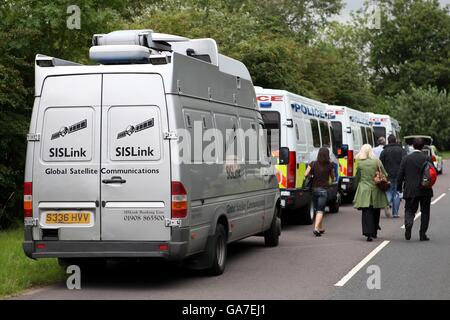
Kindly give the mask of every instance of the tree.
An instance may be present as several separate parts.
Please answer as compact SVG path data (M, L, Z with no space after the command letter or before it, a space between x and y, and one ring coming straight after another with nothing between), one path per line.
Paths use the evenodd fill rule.
M387 98L387 104L389 113L399 120L402 128L402 135L429 135L433 137L435 145L439 148L446 150L450 148L450 115L450 99L446 90L439 91L436 87L422 88L413 87L407 91L403 90L393 98Z
M116 28L124 19L131 18L135 9L139 11L148 1L136 1L131 8L126 2L117 0L104 1L86 0L76 1L81 10L81 29L69 30L66 23L68 17L67 8L74 2L66 0L46 1L7 0L0 2L0 228L9 225L13 219L21 216L23 172L26 146L26 137L34 94L34 56L39 53L82 62L87 62L87 54L93 33L107 32Z
M450 62L449 58L450 44L450 19L448 7L442 8L437 0L385 0L380 2L381 10L381 25L379 30L366 30L366 39L369 43L370 51L368 51L369 64L373 72L372 79L377 94L393 96L403 90L410 90L410 84L423 87L432 86L442 90L449 90ZM366 22L369 16L361 14L356 20L359 24Z

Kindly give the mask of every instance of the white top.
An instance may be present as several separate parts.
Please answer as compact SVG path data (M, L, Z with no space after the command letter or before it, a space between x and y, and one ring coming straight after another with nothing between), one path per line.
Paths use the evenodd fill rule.
M376 158L379 159L380 156L382 151L383 151L384 145L378 145L377 147L373 148L373 152Z

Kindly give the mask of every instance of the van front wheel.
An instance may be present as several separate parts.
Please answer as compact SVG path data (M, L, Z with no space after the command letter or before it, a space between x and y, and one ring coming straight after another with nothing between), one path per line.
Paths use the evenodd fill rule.
M215 236L210 240L212 240L208 245L208 254L212 259L212 263L210 267L205 270L207 274L215 276L223 274L225 267L227 255L227 235L224 227L222 224L218 224L216 228Z

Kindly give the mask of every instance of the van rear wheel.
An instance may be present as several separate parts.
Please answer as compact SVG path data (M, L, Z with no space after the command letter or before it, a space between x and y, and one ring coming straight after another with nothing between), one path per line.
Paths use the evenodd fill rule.
M208 244L207 253L210 258L211 258L212 262L211 266L204 271L210 275L215 276L223 274L225 267L227 255L227 236L225 228L222 224L217 224L216 231L214 236Z
M337 197L328 203L329 208L329 212L332 213L338 213L340 208L341 198L340 194L339 193L335 196Z
M300 209L300 212L297 212L295 216L296 222L297 224L310 225L313 223L314 217L314 210L313 206L311 202L308 203L308 204Z
M279 216L279 209L280 208L276 207L270 228L264 232L264 234L265 246L269 247L273 247L278 246L279 242L279 237L281 233L281 220Z

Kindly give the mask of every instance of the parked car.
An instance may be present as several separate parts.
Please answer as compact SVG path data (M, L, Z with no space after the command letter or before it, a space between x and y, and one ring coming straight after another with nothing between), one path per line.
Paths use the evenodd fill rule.
M423 148L422 152L426 153L432 160L435 167L436 167L438 174L442 174L443 170L443 158L434 144L433 146L433 139L431 136L421 135L412 135L404 137L405 145L405 149L409 155L414 149L412 145L414 141L414 139L418 138L422 138L424 140L425 144L424 148Z

